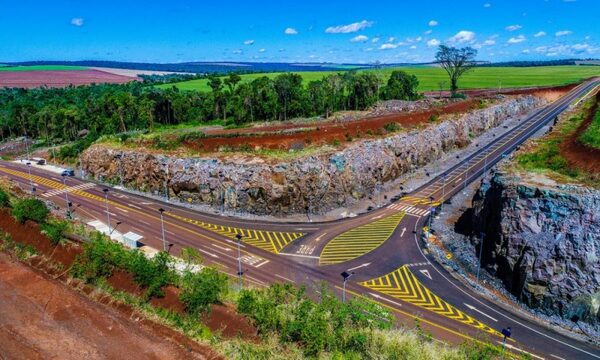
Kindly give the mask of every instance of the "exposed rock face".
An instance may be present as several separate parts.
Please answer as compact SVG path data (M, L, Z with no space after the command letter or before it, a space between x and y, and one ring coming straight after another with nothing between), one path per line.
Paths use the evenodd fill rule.
M592 324L600 324L600 192L571 185L558 185L550 183L543 185L530 184L514 175L496 173L491 178L484 181L474 199L472 219L476 235L481 231L486 233L483 249L483 264L505 282L509 291L531 307L539 309L551 315L555 314L569 318L575 315Z
M116 180L122 172L125 185L147 191L164 193L167 177L169 191L172 196L191 203L206 204L214 207L257 214L282 215L307 212L316 213L344 206L369 196L410 170L412 166L420 166L440 157L444 152L467 145L473 137L501 124L506 119L531 110L543 104L543 100L530 96L508 98L500 104L472 112L459 119L444 121L426 129L375 140L366 140L350 145L342 151L302 157L291 161L272 164L262 159L234 156L224 160L215 158L193 158L181 159L148 153L141 150L117 150L101 145L94 146L83 153L80 160L84 170L93 177Z

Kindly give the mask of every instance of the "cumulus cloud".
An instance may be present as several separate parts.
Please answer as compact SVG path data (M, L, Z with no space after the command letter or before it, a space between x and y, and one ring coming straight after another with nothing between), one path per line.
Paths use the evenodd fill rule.
M238 55L243 53L244 52L240 49L237 49L232 51L233 54L237 54Z
M518 35L518 36L510 38L507 42L510 44L515 44L520 43L526 41L526 37L523 35Z
M434 20L430 20L428 24L429 26L434 27L438 25L439 24L438 21Z
M435 47L440 45L440 41L439 40L434 38L435 39L432 39L428 41L427 42L427 46L430 47Z
M379 42L380 38L379 37L376 37L372 38L371 42L374 43L375 43Z
M75 26L80 27L84 25L84 19L82 18L72 18L71 21L71 25Z
M255 41L253 40L246 40L245 42L244 40L244 45L253 45Z
M417 48L417 46L416 45L412 45L411 47L410 45L410 49L414 49L413 50Z
M332 34L345 33L353 33L372 26L375 22L365 20L361 20L363 21L353 23L351 24L334 26L328 27L324 32Z
M492 5L490 3L486 3L482 6L485 8L490 8Z
M545 54L547 56L574 56L578 55L585 54L589 55L596 54L600 49L592 46L586 43L577 43L571 45L561 44L549 46L540 46L535 48L534 51L541 54Z
M287 35L294 35L298 34L298 31L294 28L289 27L285 29L284 32Z
M426 31L423 33L426 35L430 35L433 31L431 29Z
M369 38L367 36L363 35L358 35L354 37L349 41L354 42L366 42Z
M263 48L259 49L260 54L261 53L263 53L267 50Z
M493 39L487 39L489 40L485 40L482 45L487 46L491 46L496 44L496 41Z
M463 30L461 30L449 39L450 42L459 44L470 43L474 41L475 37L475 33L471 31Z
M522 28L522 26L520 25L514 24L516 25L510 25L506 27L505 26L505 30L510 31L510 32L518 30Z
M561 30L563 31L559 31L555 33L555 36L558 37L564 36L572 34L572 31L568 30Z
M394 49L398 47L398 45L390 43L384 43L386 44L382 44L379 49L381 50L385 50Z
M542 31L537 32L535 35L534 33L534 37L538 38L541 37L546 36L546 32Z

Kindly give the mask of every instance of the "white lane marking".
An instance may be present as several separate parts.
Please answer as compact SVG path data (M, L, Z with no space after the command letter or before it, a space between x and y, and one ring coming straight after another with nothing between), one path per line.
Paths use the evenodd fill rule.
M376 293L369 292L369 294L373 297L377 299L383 300L390 303L395 305L399 307L402 307L402 304L396 302L386 298Z
M232 240L226 239L224 240L227 242L233 244L236 246L238 246L238 244L241 248L245 248L245 245L241 243L239 245L238 242Z
M269 262L269 260L265 260L265 261L257 265L255 265L256 268L260 267L264 265Z
M544 358L531 353L516 347L508 343L505 344L505 345L507 349L515 350L528 355L534 358L544 360ZM496 341L500 344L502 344L502 341Z
M293 254L281 252L279 255L291 256L295 257L308 258L315 259L319 259L319 256L313 256L297 254Z
M315 239L315 242L319 242L321 239L323 237L328 233L326 232L322 234Z
M427 269L418 270L420 271L420 272L431 280L432 280L432 276L431 275Z
M382 215L375 216L371 218L371 220L375 220L380 218L384 216L384 214L380 214Z
M473 311L477 312L484 316L485 316L495 322L499 321L498 320L487 314L476 308L476 307L466 303L464 303L465 306Z
M165 230L165 232L171 235L176 236L176 234L168 230Z
M213 243L212 245L222 250L226 251L230 251L233 249L229 248L223 247Z
M136 220L143 224L149 226L151 226L151 224L143 220L140 219Z
M137 206L132 204L130 204L128 203L127 205L132 208L139 209L137 210L141 210L143 209Z
M275 276L286 281L294 283L296 282L290 279L285 277L278 274L275 274Z
M142 202L139 204L146 205L153 205L153 203L151 202Z
M295 228L295 230L299 231L306 230L319 230L319 228Z
M218 258L219 256L210 252L207 251L200 248L198 248L199 251L204 253L214 258Z
M553 354L549 354L550 356L556 359L561 360L566 360L566 359Z
M117 207L116 206L117 210L121 211L125 213L129 213L129 211L118 206Z
M264 286L268 285L267 284L253 277L246 275L245 276L245 277L254 282L260 285Z
M369 266L372 263L368 262L370 263L365 263L361 265L348 269L347 271L350 271L365 267Z

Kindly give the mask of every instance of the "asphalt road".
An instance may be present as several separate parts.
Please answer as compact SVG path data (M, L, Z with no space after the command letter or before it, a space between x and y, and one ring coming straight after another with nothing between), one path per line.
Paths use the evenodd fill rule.
M442 203L474 181L527 139L551 122L572 103L600 84L597 79L585 83L517 125L426 184L395 202L357 217L324 223L270 223L202 213L169 203L109 188L106 194L102 185L73 178L65 178L38 168L4 161L0 162L0 175L7 175L28 192L34 185L36 195L66 209L67 200L73 204L71 210L80 218L108 223L109 214L111 227L122 233L132 231L143 236L142 243L157 249L169 248L176 255L183 247L194 247L200 251L206 262L233 276L238 274L238 234L243 237L239 249L243 272L242 282L264 287L273 282L288 282L313 286L320 281L328 282L338 293L342 290L341 271L353 272L346 285L348 296L360 296L380 304L393 311L401 322L410 324L417 318L423 328L437 338L454 343L479 339L498 343L502 342L501 329L510 326L513 334L507 345L509 350L529 352L534 358L569 359L600 359L600 349L590 344L579 342L558 333L526 315L516 312L507 305L490 301L456 280L428 254L426 245L419 239L432 211L440 211ZM163 216L166 243L162 241L162 232L160 208L165 209Z

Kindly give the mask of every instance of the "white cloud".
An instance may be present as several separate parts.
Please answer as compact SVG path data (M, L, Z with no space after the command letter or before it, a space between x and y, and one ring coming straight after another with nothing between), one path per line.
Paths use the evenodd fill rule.
M371 42L374 43L375 43L379 42L380 38L379 37L376 37L372 38Z
M592 46L586 43L579 43L571 45L564 45L564 44L549 46L540 46L534 49L535 52L549 56L574 56L583 54L583 53L591 55L597 53L600 49Z
M434 20L430 20L428 24L429 26L434 27L438 25L439 24L438 21Z
M506 27L505 26L505 30L510 31L510 32L518 30L522 28L522 26L520 25L510 25Z
M353 33L372 26L375 22L364 20L363 21L350 24L346 25L341 25L328 27L324 32L332 34L345 33Z
M263 48L259 49L260 54L261 53L263 53L267 50Z
M586 35L584 39L586 40L590 40L591 38L592 37L588 35L587 37Z
M491 46L496 44L496 41L493 39L487 39L489 40L485 40L482 45L487 46Z
M382 44L379 49L382 50L394 49L398 47L398 45L389 43L384 43L386 44Z
M530 50L529 49L526 49L522 50L522 53L525 54L529 54L530 52Z
M358 35L356 36L349 41L353 42L366 42L369 38L367 36L363 35Z
M534 33L534 37L537 37L535 38L546 36L546 32L542 31L537 32L535 35Z
M390 37L389 37L387 41L389 42L393 42L397 39L396 38L392 36Z
M244 40L244 45L253 45L255 41L253 40L246 40L245 42Z
M490 3L486 3L482 6L485 8L490 8L492 5Z
M294 28L289 27L285 29L284 32L287 35L294 35L298 34L298 31Z
M75 26L80 27L84 25L84 19L82 18L75 18L71 19L71 24Z
M431 29L426 31L425 30L424 34L427 35L431 34L433 32Z
M235 49L237 50L233 50L232 53L235 54L241 54L244 52L240 49Z
M461 30L456 34L449 39L450 42L460 44L473 42L475 38L475 33L471 31Z
M558 37L564 36L572 34L572 31L568 30L561 30L563 31L559 31L555 33L555 36Z
M506 42L510 44L515 44L520 43L526 41L526 37L523 35L519 35L511 38Z
M413 50L417 48L417 46L416 45L412 45L411 47L410 45L410 49L414 49Z
M435 39L432 39L428 41L427 42L427 46L431 47L435 47L440 45L440 41L439 40L434 38Z

